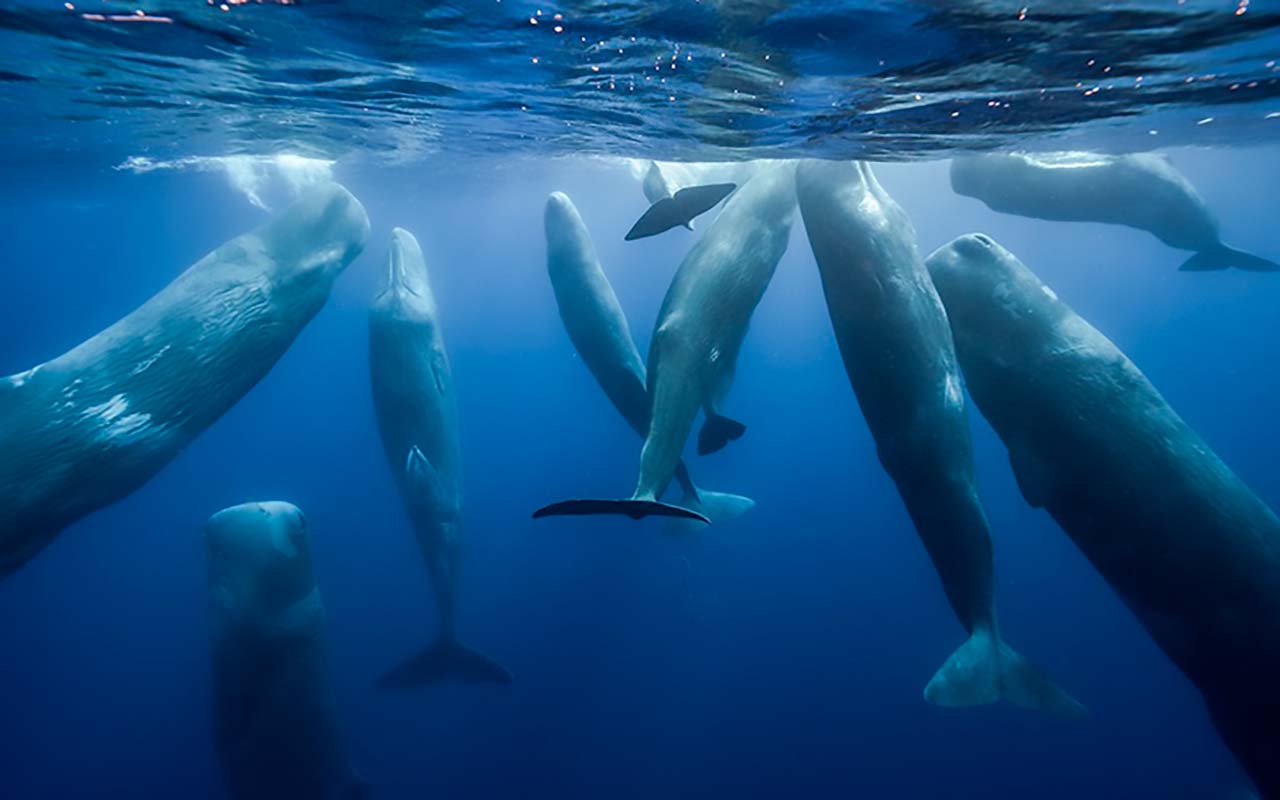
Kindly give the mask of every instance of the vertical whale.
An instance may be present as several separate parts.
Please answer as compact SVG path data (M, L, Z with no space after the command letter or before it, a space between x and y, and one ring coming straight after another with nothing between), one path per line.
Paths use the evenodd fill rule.
M831 321L850 382L877 446L880 461L894 482L941 579L950 604L970 637L927 684L925 698L944 706L969 706L990 703L1004 697L1024 707L1066 714L1080 714L1084 709L1001 639L995 611L992 547L988 524L976 490L967 415L952 339L945 313L916 247L915 230L906 214L881 186L866 163L807 161L798 165L796 181L799 207L820 274Z
M345 188L332 184L315 189L257 230L231 240L200 260L135 311L65 354L0 383L0 525L0 577L10 574L51 542L67 525L137 490L262 379L326 302L334 280L361 251L370 226L363 207Z
M1166 654L1201 691L1216 728L1266 797L1280 797L1280 602L1280 520L1171 408L1145 376L1115 345L1072 310L1011 253L984 235L969 235L938 249L927 262L954 331L959 360L975 403L1007 447L1020 490L1032 507L1045 508L1138 618Z
M646 387L646 368L632 337L625 314L601 266L585 224L569 198L558 191L548 198L544 218L547 247L547 268L562 321L577 351L606 395L630 426L643 438L647 433L650 423L650 405ZM755 505L750 498L697 488L682 460L677 466L675 476L682 490L681 506L706 515L713 522L724 521L740 515Z
M631 498L616 500L568 500L535 510L534 517L615 513L638 519L650 515L680 517L708 521L701 513L663 503L658 499L673 479L699 407L707 416L699 440L699 452L713 452L743 434L744 426L720 414L719 407L732 382L738 354L754 310L759 303L786 248L795 212L794 163L780 162L763 165L732 198L682 262L662 304L650 346L647 374L647 393L653 410L642 450L637 484Z
M386 282L375 297L369 315L369 362L374 403L382 444L435 592L439 623L437 639L430 646L384 675L378 683L387 688L405 687L450 679L508 684L512 676L500 664L458 642L455 627L457 585L461 558L461 470L456 408L451 371L420 245L410 232L398 228L393 231Z
M312 575L310 547L304 517L297 507L280 501L238 505L215 514L205 526L210 599L214 740L230 795L237 800L273 800L286 797L344 800L364 797L366 787L351 768L339 729L329 687L325 641L325 610Z

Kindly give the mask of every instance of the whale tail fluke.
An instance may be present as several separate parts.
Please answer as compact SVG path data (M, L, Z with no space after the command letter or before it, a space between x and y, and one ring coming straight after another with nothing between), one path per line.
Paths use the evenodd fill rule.
M554 503L536 510L532 515L533 519L555 516L604 515L611 514L622 515L637 520L650 516L680 517L708 524L712 521L700 513L674 505L651 500L623 499L610 500L594 499L576 499Z
M1253 254L1224 245L1216 248L1199 252L1187 259L1180 267L1180 271L1214 271L1234 268L1247 271L1266 272L1280 271L1280 264Z
M746 430L745 424L719 414L707 415L698 437L697 449L698 455L707 455L721 450L731 441L737 440L743 436Z
M513 680L511 673L499 663L484 654L466 647L453 638L442 638L410 659L387 672L377 682L377 687L387 689L401 689L427 685L453 680L470 683L510 684Z
M727 522L743 515L756 505L754 500L748 497L734 494L698 489L695 496L687 494L681 500L683 506L701 513L713 525ZM685 518L670 518L667 529L673 533L694 533L703 527L700 522Z
M990 629L980 628L950 657L928 684L924 694L929 702L948 708L964 708L994 703L1003 698L1022 708L1067 717L1084 716L1088 711L1039 669L999 639Z
M682 226L692 230L692 220L712 208L730 194L737 187L732 182L688 187L677 191L673 196L660 198L650 206L624 237L627 242L656 235L675 227Z

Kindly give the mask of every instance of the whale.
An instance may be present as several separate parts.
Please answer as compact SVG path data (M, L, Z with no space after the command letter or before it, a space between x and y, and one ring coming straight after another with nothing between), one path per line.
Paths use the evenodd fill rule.
M544 226L547 245L547 268L561 319L575 349L607 397L629 426L642 438L646 436L650 423L650 406L647 390L646 367L632 336L625 313L601 265L588 230L577 209L567 195L556 191L546 200ZM738 517L754 506L754 501L746 497L698 488L682 459L676 466L675 478L682 492L680 506L701 513L713 522L722 522Z
M451 680L475 683L510 683L513 676L493 659L460 643L455 623L462 536L460 521L462 486L456 403L451 370L423 255L417 239L408 231L397 227L392 234L385 282L378 289L369 312L369 362L373 400L381 442L400 497L431 581L438 615L438 633L433 643L378 678L382 688L405 688Z
M310 545L304 516L296 506L279 501L247 503L222 510L210 518L203 529L208 571L211 653L213 740L230 796L236 800L269 800L285 797L349 800L366 796L368 787L351 765L337 719L329 683L325 636L325 608L313 577Z
M966 382L976 406L1005 445L1021 494L1031 506L1045 509L1116 592L1165 653L1203 695L1212 723L1265 797L1280 797L1280 592L1280 520L1208 446L1119 348L1068 306L1024 264L988 236L977 234L962 237L932 253L926 263L946 308Z
M259 228L221 245L126 317L62 355L0 382L0 521L0 578L13 573L77 520L128 495L146 483L265 376L327 300L334 280L362 250L370 226L363 207L345 188L330 184L315 188Z
M1223 244L1217 219L1193 185L1164 155L1145 153L1116 156L1084 152L988 154L952 159L950 170L951 187L958 194L979 199L994 211L1053 221L1094 222L1121 225L1149 232L1171 247L1195 252L1181 266L1182 271L1208 271L1232 268L1253 271L1280 271L1280 264Z
M924 689L927 700L944 707L972 707L1005 698L1022 707L1067 715L1083 714L1083 707L1001 639L995 611L992 541L976 486L968 421L960 374L947 317L917 249L915 230L906 213L881 186L868 163L810 160L797 166L796 189L799 209L819 271L831 323L849 380L876 444L879 460L894 482L940 579L953 611L969 637L945 663Z
M662 304L651 339L646 372L646 391L652 410L641 454L637 483L631 497L623 499L576 499L557 502L534 511L534 517L593 514L618 514L638 519L650 516L667 516L709 522L705 514L658 500L674 477L699 407L705 411L705 422L697 440L700 454L715 452L742 435L746 426L721 414L720 406L733 381L738 354L752 315L786 250L795 212L794 163L778 162L764 165L736 192L679 266Z

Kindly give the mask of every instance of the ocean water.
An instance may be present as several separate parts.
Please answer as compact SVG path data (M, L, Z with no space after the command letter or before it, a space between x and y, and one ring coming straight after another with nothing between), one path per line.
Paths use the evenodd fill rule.
M328 668L341 732L373 798L484 797L1250 798L1250 780L1215 733L1198 694L1054 521L1022 499L1002 444L971 403L977 481L992 530L1002 634L1091 710L1085 719L1057 719L1002 704L958 711L929 705L921 692L964 636L867 430L840 359L801 220L747 335L725 412L749 425L740 442L689 463L699 485L756 499L748 515L691 535L671 535L660 521L607 517L531 520L533 509L564 497L625 496L634 484L640 442L602 394L565 334L547 276L542 211L550 192L565 191L580 209L643 354L674 269L713 218L636 243L622 237L648 205L629 159L866 158L914 223L923 254L966 232L983 231L1007 247L1137 364L1185 419L1268 505L1280 503L1275 463L1279 276L1241 271L1179 273L1185 255L1132 228L1006 216L951 191L947 159L978 149L1160 150L1199 189L1232 246L1280 259L1274 196L1280 177L1277 10L1268 2L802 2L432 3L74 4L27 1L0 4L0 176L0 374L15 374L64 352L130 312L202 256L287 205L297 185L330 173L362 201L373 225L365 250L337 281L328 303L263 380L141 489L75 523L0 585L0 798L226 798L213 736L204 520L236 502L285 499L304 510L327 619ZM465 488L459 634L512 670L509 687L450 683L397 692L374 687L377 677L435 636L435 600L377 435L368 368L368 312L397 225L422 242L456 384Z

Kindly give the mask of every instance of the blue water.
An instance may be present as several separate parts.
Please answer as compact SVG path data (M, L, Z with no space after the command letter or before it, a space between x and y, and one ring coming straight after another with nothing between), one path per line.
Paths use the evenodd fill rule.
M306 510L326 605L335 696L358 764L390 796L596 796L1233 797L1247 784L1211 730L1197 696L1055 525L1020 499L999 442L973 413L981 488L995 539L1005 635L1092 708L1090 719L1064 722L1002 706L966 711L939 710L921 700L922 685L962 637L894 490L880 468L837 355L809 250L799 227L747 340L730 408L751 427L743 441L694 465L703 485L751 494L760 505L740 520L689 539L665 536L659 524L610 519L530 521L529 510L564 495L616 495L630 488L639 444L577 360L559 322L543 263L541 203L551 190L575 197L643 345L666 283L692 237L682 232L625 247L620 234L645 204L628 172L608 165L528 160L513 163L338 171L376 220L369 248L339 281L331 301L266 380L141 491L70 528L50 548L1 585L1 766L7 797L222 797L209 731L206 587L200 525L216 509L249 499L286 498ZM1180 412L1266 500L1280 499L1272 458L1276 291L1266 275L1176 273L1179 254L1132 230L1003 218L948 190L944 163L881 167L882 181L913 217L925 250L975 228L1001 239L1134 358ZM60 352L124 314L206 251L262 217L218 176L160 173L38 180L26 169L2 199L7 252L0 361L11 372ZM390 695L371 688L379 673L426 641L434 626L429 590L376 436L366 368L366 309L393 224L410 226L423 240L452 358L462 414L467 536L460 625L468 639L503 660L517 675L511 688L450 686ZM1175 152L1174 158L1222 214L1228 240L1263 253L1274 249L1268 189L1280 175L1273 150Z
M1217 77L1218 94L1128 98L1079 116L996 117L941 131L950 104L923 118L895 118L886 139L862 126L854 94L824 82L880 72L852 61L853 41L896 29L903 61L928 65L946 104L1002 57L953 45L1016 18L1019 3L858 3L875 25L862 31L831 2L743 24L781 52L804 89L804 111L774 113L745 140L640 105L608 124L578 95L577 71L547 83L478 82L497 52L528 60L527 5L504 0L503 11L467 16L468 4L423 4L464 18L430 58L415 35L372 34L397 4L365 4L347 39L322 41L316 70L359 51L362 76L410 61L414 80L455 86L414 123L396 116L405 101L359 83L340 96L294 88L267 109L261 83L184 113L169 107L213 87L224 69L259 76L273 57L298 70L308 42L267 13L309 13L306 8L237 7L219 16L199 3L147 10L196 20L160 59L208 59L209 75L114 74L157 104L129 101L74 118L101 93L83 72L159 46L93 38L144 35L84 28L59 4L0 5L2 97L15 110L0 163L0 374L15 373L63 352L128 313L209 250L266 218L216 169L113 170L130 155L157 159L288 150L338 159L333 172L366 205L374 228L365 252L338 281L330 301L266 379L141 490L77 523L0 586L0 798L225 798L212 740L203 522L218 509L247 500L287 499L305 510L325 605L334 696L354 761L380 798L485 797L1247 798L1249 783L1208 722L1199 696L1049 517L1028 507L1015 486L1003 446L971 405L978 479L995 542L1000 618L1005 637L1091 709L1085 720L1057 720L1003 705L957 712L925 703L923 685L963 637L893 486L881 468L841 364L802 224L753 320L726 410L750 429L725 452L690 461L700 485L753 496L759 505L743 518L686 538L622 518L530 520L533 508L569 496L619 496L632 488L640 442L606 400L565 336L546 275L541 207L550 191L565 190L580 208L642 350L672 273L695 237L679 230L636 244L621 237L647 204L625 165L573 155L880 154L879 177L915 222L922 252L979 229L1009 248L1135 361L1174 407L1265 502L1280 505L1280 473L1274 469L1280 286L1269 274L1176 272L1184 255L1133 229L1004 217L950 191L944 159L954 147L1025 141L1043 134L1125 148L1188 144L1169 153L1221 218L1226 242L1273 258L1280 254L1273 195L1280 176L1270 89L1239 103ZM459 629L466 640L502 661L516 676L510 687L443 686L388 694L372 681L434 635L431 591L377 437L367 374L367 310L395 225L413 230L424 247L456 380L466 487ZM1233 3L1124 3L1134 13L1055 11L1077 31L1113 27L1102 39L1173 90L1187 71L1269 80L1278 15L1259 0L1239 19ZM614 15L592 30L642 28L655 49L683 39L713 51L724 34L695 3L580 8ZM1188 35L1130 47L1128 37L1161 21ZM877 101L914 87L905 68L887 83L867 80ZM851 100L837 120L816 115L826 91ZM344 4L314 3L330 34ZM235 28L248 43L191 41ZM409 137L399 125L433 127L431 136ZM481 28L488 44L458 56ZM300 128L281 121L296 99ZM1046 32L1032 51L1056 53ZM464 100L458 85L493 95Z

